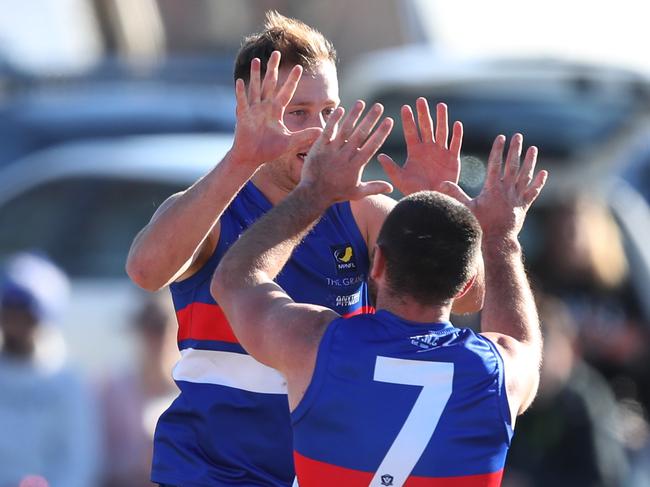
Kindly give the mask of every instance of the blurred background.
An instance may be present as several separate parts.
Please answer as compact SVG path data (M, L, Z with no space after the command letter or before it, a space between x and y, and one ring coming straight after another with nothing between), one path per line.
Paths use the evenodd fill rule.
M489 146L496 135L523 132L526 144L540 147L539 166L550 170L550 181L529 218L522 236L530 276L536 290L546 338L546 357L540 394L533 408L520 419L506 470L505 486L650 486L650 110L650 4L628 0L559 2L404 0L237 0L0 0L0 256L3 272L1 323L4 341L0 369L0 430L21 433L32 427L28 448L18 449L11 434L0 440L0 487L40 484L26 473L46 475L52 487L147 486L150 439L157 417L176 394L170 375L175 358L175 325L167 291L150 297L127 280L123 265L132 239L167 195L185 188L221 159L231 144L234 124L233 61L243 35L262 29L264 12L272 8L316 26L333 42L339 54L339 82L344 106L359 98L383 103L397 121L400 106L422 96L449 104L450 116L465 123L461 184L471 194L481 188ZM58 267L64 284L47 289L11 280L10 270L27 258L37 269ZM42 404L51 404L59 390L74 390L78 400L59 409L71 413L75 428L52 428L65 414L44 416ZM399 123L382 150L399 162L405 159L404 143ZM47 462L53 451L68 458L68 478ZM373 162L366 177L386 177ZM59 305L55 313L43 312L54 295ZM458 317L458 324L476 325L477 317Z

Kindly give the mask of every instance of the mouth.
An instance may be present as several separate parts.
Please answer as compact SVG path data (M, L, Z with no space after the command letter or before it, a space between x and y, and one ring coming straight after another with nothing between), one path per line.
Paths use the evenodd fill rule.
M307 155L307 153L301 152L303 153L298 153L297 156L301 161L304 161Z

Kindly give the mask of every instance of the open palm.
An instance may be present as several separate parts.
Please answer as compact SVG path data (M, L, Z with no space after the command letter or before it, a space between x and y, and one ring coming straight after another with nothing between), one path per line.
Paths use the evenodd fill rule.
M306 152L321 132L321 128L311 128L296 132L289 131L283 122L284 112L294 93L302 74L302 66L296 66L292 69L283 84L278 88L278 71L281 54L275 50L269 59L264 78L261 82L261 61L257 58L252 60L248 92L242 79L236 80L237 120L235 133L234 150L241 154L243 159L256 166L274 160L288 152Z
M506 138L501 134L495 139L488 161L487 173L483 188L478 196L472 200L457 184L451 182L445 183L441 189L445 193L465 204L473 211L483 230L484 238L494 236L516 238L522 228L527 211L538 196L545 184L548 174L544 169L535 174L535 169L538 150L533 145L526 152L523 162L520 166L523 142L522 134L516 134L512 137L504 165L503 154Z
M401 167L385 154L381 154L378 159L384 169L398 190L407 195L422 190L438 190L444 181L458 182L460 171L460 155L463 133L462 123L454 122L451 140L448 146L448 119L447 106L442 103L438 104L436 110L436 122L435 137L432 119L426 98L417 98L416 105L418 122L416 123L413 112L410 106L406 105L402 107L401 116L407 149L407 158L405 164Z

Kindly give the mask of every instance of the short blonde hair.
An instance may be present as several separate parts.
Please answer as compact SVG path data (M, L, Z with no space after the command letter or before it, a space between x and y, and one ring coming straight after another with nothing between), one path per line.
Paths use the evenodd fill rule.
M281 66L288 66L301 65L307 72L325 60L336 63L337 57L336 52L332 44L322 33L299 20L283 16L276 11L267 11L264 31L245 37L235 60L234 79L242 78L247 84L250 77L250 64L254 58L260 58L262 67L262 75L264 75L268 60L272 52L278 50L281 54Z

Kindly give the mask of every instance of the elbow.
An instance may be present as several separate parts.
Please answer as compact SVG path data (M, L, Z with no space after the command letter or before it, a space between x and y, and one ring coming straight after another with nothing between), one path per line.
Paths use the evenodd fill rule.
M154 276L151 271L152 268L145 262L143 260L129 254L126 264L125 269L128 276L136 285L145 290L153 292L160 290L166 284L165 282L161 283L159 279Z
M235 299L235 294L244 287L242 278L243 270L237 267L236 263L229 259L227 254L214 271L210 285L210 291L213 298L222 305L223 308L227 307L227 303Z

